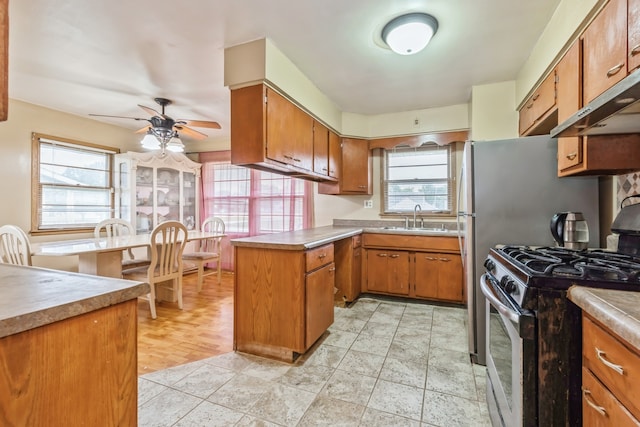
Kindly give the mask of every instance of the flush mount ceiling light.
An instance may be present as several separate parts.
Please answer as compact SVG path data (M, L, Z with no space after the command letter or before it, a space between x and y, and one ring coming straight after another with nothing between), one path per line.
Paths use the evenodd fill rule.
M438 21L433 16L423 13L412 13L404 15L398 16L385 25L382 31L382 40L395 52L402 55L411 55L419 52L424 49L438 29Z

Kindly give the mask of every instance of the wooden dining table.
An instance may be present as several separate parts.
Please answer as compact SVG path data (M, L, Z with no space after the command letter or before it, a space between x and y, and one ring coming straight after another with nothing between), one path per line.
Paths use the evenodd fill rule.
M78 272L82 273L100 276L122 278L122 261L123 251L131 248L150 247L150 234L131 235L112 237L90 238L36 243L32 244L32 256L79 256ZM193 241L226 236L223 234L193 230L187 233L187 241Z

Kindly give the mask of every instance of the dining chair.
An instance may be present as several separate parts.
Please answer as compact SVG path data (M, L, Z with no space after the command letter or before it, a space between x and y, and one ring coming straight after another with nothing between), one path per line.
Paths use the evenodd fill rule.
M156 319L156 287L170 290L177 299L179 309L183 309L182 286L183 265L182 256L187 240L187 229L183 224L177 221L166 221L155 227L150 236L150 249L151 259L148 267L139 267L123 271L123 278L127 279L147 282L150 286L150 292L147 297L149 301L152 319ZM163 282L170 282L169 286Z
M221 284L221 273L222 237L216 237L214 238L204 239L199 241L196 251L183 254L183 260L195 263L198 269L197 287L197 291L200 292L202 288L204 276L214 274L217 269L218 283ZM206 232L214 232L212 233L223 235L225 231L225 223L220 217L209 217L203 222L201 231ZM211 263L217 260L217 266L216 270L206 268L206 264Z
M100 238L103 230L104 230L107 238L136 234L135 229L131 223L123 219L115 218L110 218L104 220L97 224L94 230L94 238ZM127 257L123 257L122 264L122 270L125 270L138 267L148 266L150 262L150 259L136 258L131 247L126 251L122 251L127 253Z
M2 263L27 266L32 266L30 243L27 235L21 228L13 225L5 225L0 227L0 262Z

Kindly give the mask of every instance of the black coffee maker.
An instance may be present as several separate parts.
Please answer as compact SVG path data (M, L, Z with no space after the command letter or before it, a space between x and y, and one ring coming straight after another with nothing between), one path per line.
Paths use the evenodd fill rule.
M617 233L619 236L617 251L625 254L640 255L640 195L633 195L625 198L621 204L621 209L614 221L611 228L612 232Z

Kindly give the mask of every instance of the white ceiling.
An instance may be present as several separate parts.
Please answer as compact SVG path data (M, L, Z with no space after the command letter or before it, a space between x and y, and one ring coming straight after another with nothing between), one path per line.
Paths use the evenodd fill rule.
M167 114L177 119L216 120L222 125L222 130L200 129L214 140L229 138L229 91L223 84L224 48L267 37L325 94L343 111L365 114L388 113L465 103L470 100L471 86L514 79L560 0L321 0L186 0L181 2L162 0L11 0L10 4L9 97L86 117L90 113L137 117L147 117L137 103L160 110L153 97L167 97L175 102L167 108ZM401 56L379 46L379 34L384 24L397 15L417 11L430 13L439 20L439 30L425 50L415 56ZM103 119L110 123L133 129L141 128L140 122L123 119Z

